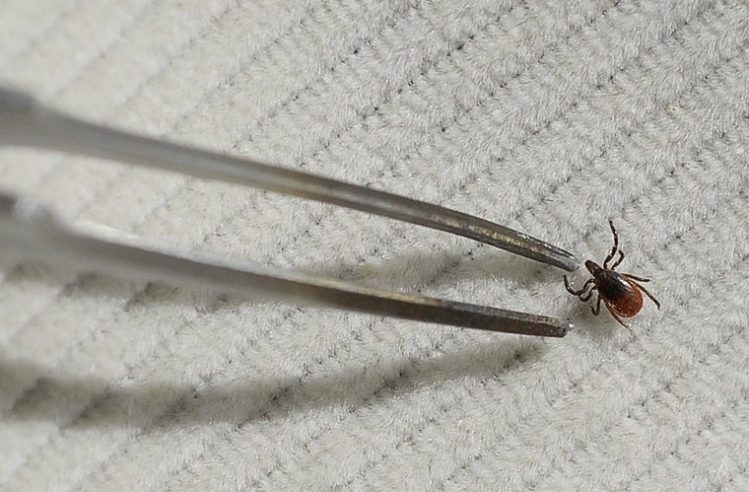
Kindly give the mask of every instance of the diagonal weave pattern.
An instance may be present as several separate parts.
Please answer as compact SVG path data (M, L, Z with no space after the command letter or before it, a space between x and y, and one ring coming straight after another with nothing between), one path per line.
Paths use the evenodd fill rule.
M561 341L486 334L328 310L272 305L30 265L6 264L0 283L0 490L470 489L509 490L666 490L749 489L749 281L749 52L749 5L746 1L676 0L566 1L476 0L301 1L8 0L0 17L0 82L21 86L53 105L90 119L392 191L488 218L572 249L583 258L603 259L611 244L606 219L613 218L622 235L626 271L651 277L663 310L648 305L635 323L636 338L564 293L558 271L449 235L306 201L106 162L14 149L2 149L0 187L38 195L71 217L92 220L188 249L209 251L338 277L366 284L570 318L579 329Z

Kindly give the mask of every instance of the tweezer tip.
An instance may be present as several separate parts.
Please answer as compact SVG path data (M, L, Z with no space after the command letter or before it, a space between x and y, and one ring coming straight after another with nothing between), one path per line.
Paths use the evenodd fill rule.
M571 272L577 270L580 266L580 260L572 253L562 248L530 236L523 234L522 236L525 244L521 244L521 248L517 251L520 254L531 258L560 268Z
M575 329L575 325L571 322L566 320L561 323L560 323L559 327L562 331L563 332L563 336L572 331Z
M578 269L581 265L580 260L571 253L564 251L562 253L558 253L551 256L552 260L552 264L561 268L567 271L572 272Z

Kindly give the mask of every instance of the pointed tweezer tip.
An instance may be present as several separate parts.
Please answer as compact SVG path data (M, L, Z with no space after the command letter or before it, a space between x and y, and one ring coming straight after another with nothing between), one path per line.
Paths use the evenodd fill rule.
M551 247L547 243L546 247L540 253L536 252L526 255L527 256L538 261L557 267L569 272L572 272L578 269L581 265L580 260L571 253L556 247Z

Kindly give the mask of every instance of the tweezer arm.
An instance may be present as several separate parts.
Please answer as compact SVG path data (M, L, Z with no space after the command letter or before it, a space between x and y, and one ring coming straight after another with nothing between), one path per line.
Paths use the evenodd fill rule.
M21 199L9 194L0 193L0 251L10 251L27 258L67 263L80 267L154 280L168 280L201 288L210 288L274 300L286 300L306 304L320 305L380 315L483 330L562 338L572 328L572 324L554 318L427 297L400 294L359 287L342 281L270 268L249 262L240 262L203 254L179 252L146 244L141 240L119 232L87 226L71 226L58 219L35 200Z
M133 164L190 174L197 177L225 181L334 204L453 233L570 271L578 267L578 260L569 252L517 231L476 217L439 206L385 192L301 172L277 167L252 160L238 158L136 135L110 128L91 124L43 107L28 95L0 88L0 144L25 145L122 161Z

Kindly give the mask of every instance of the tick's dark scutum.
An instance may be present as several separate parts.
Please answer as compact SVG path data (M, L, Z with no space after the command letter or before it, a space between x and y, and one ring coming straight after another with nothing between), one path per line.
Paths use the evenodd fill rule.
M621 298L629 294L633 290L631 285L618 273L607 270L602 270L595 275L596 281L596 286L603 297L612 300Z

